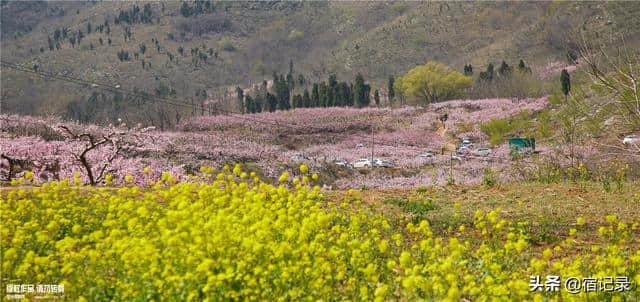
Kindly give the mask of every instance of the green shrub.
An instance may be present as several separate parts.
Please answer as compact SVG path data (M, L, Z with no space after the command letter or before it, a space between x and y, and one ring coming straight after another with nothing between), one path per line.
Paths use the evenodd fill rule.
M485 133L489 138L491 144L494 145L498 144L504 141L504 137L511 129L508 119L495 119L481 125L481 131Z
M430 200L424 200L422 201L409 201L404 208L405 212L412 214L412 223L418 223L423 220L426 220L428 212L437 209Z
M486 187L492 187L496 185L497 183L497 181L494 170L490 168L485 168L484 171L484 173L482 181L482 185Z
M549 111L542 111L537 115L536 132L536 136L540 138L550 138L553 133L553 125L551 115Z
M456 124L456 129L457 127L458 132L462 133L467 132L471 132L473 129L473 124L470 122L460 122Z
M426 193L428 190L429 189L425 186L420 186L416 188L416 192L421 193Z
M430 200L424 200L422 201L410 201L406 204L405 209L406 212L414 214L426 214L426 212L433 210L437 209L436 208L432 203Z
M392 198L388 198L383 201L386 205L387 204L393 205L403 209L402 210L406 213L410 214L412 217L412 222L416 223L426 219L427 212L437 209L430 199L420 200L409 200L405 198L400 198L394 197Z
M385 204L389 204L404 208L407 205L408 201L407 199L394 197L392 198L388 198L383 201Z
M489 136L489 140L492 145L496 145L502 143L509 136L518 136L530 134L530 130L532 127L531 113L525 110L512 117L508 118L492 120L480 125L480 130L488 136Z
M551 105L556 106L560 105L564 100L564 95L563 97L560 93L556 93L549 96L548 100Z
M611 192L611 187L610 180L608 176L603 176L602 178L601 176L601 181L603 188L604 191L608 193Z
M455 177L454 179L453 175L449 175L447 178L447 183L446 183L448 186L453 185L455 185Z

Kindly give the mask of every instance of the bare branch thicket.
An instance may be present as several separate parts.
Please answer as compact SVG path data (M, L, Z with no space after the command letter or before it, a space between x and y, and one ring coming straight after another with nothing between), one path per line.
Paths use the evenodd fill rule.
M606 99L601 102L582 102L580 111L585 117L590 118L600 114L602 110L609 111L622 122L622 132L635 134L640 128L640 50L627 47L627 42L622 35L618 41L612 41L616 38L612 36L609 45L621 45L614 51L610 51L605 42L596 44L582 33L579 48L580 62L586 66L585 70L592 82L596 91ZM595 141L597 145L611 149L616 154L640 158L640 145L621 146L599 141Z
M612 56L604 43L596 45L583 35L580 48L581 61L587 66L586 71L589 76L596 87L600 88L605 96L610 98L609 103L611 108L616 111L623 120L625 124L631 131L637 131L640 127L640 70L640 53L637 49L629 50L625 38L621 38L620 45Z

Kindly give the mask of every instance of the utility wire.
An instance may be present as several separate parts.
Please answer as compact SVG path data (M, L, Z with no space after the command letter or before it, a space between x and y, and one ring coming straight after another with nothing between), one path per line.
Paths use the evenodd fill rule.
M111 85L85 80L79 78L63 75L58 75L54 73L35 70L23 67L11 62L0 60L2 66L21 72L32 74L45 78L65 81L81 85L87 85L95 88L99 87L103 90L151 99L164 103L175 106L193 109L202 109L202 106L196 105L142 92L121 88L117 88ZM294 123L288 123L275 120L254 118L243 115L237 112L216 108L212 111L223 113L226 117L284 128L295 131L300 130L300 126ZM356 134L351 134L351 136L361 138L365 141L370 141L381 146L396 147L402 146L415 148L424 151L427 147L401 141L395 141L395 144L391 142L381 139L373 140L371 136ZM502 162L511 160L500 157L492 156L478 157L480 156L459 155L463 158L468 159L482 159ZM336 133L330 133L324 132L324 136L343 137ZM318 128L309 128L312 130L322 130ZM520 161L528 162L523 159Z
M44 78L61 80L81 85L87 85L96 88L98 87L102 89L117 93L121 93L133 96L156 100L170 105L192 109L200 110L204 107L188 103L178 101L164 97L126 89L122 88L117 88L111 85L90 81L74 77L64 75L60 75L50 72L40 71L22 67L14 63L0 60L2 66L21 72L37 75ZM226 116L236 119L285 128L291 130L300 130L300 126L296 124L283 122L269 119L262 119L245 116L237 112L227 110L214 107L213 111L222 113ZM424 150L425 146L419 146L415 144L401 141L392 142L380 139L374 141L375 143L386 146L397 147L399 145ZM370 137L366 135L356 134L351 134L351 136L360 138L369 141ZM324 133L328 135L337 137L339 134ZM322 129L311 127L311 131Z

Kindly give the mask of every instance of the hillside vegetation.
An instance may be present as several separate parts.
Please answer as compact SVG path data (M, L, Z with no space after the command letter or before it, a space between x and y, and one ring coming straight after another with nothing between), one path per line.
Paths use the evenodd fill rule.
M323 2L264 1L1 1L0 190L0 281L4 299L66 299L77 301L610 301L639 301L640 273L640 2ZM51 284L52 293L30 292L29 284Z
M233 86L247 87L271 78L272 72L285 73L293 61L293 78L304 77L308 86L336 73L339 81L351 81L359 71L374 90L385 91L388 76L399 76L416 66L432 60L442 62L461 72L470 63L479 72L491 61L497 67L503 59L514 67L521 58L537 73L553 62L566 61L567 52L574 51L577 45L571 43L572 31L579 30L604 35L610 32L625 33L631 43L637 43L640 5L633 2L584 3L572 2L462 3L379 2L363 3L335 2L224 2L206 1L130 3L105 1L51 2L2 2L2 59L25 67L79 78L197 104L216 98L228 109L238 110L233 105ZM178 114L174 108L165 109L129 96L56 80L49 80L2 68L3 110L10 113L71 115L73 111L84 110L85 104L105 103L129 114L162 116ZM488 96L515 96L501 90ZM114 117L101 116L96 122L114 121Z

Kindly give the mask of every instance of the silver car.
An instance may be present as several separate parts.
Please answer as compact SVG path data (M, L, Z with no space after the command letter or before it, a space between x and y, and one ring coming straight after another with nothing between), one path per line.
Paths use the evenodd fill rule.
M389 161L380 159L374 159L374 166L379 167L389 168L393 167L393 163Z
M640 135L626 135L623 140L623 144L628 145L640 145Z
M492 151L490 148L480 148L475 150L471 153L475 156L478 156L485 157L489 155Z
M336 166L348 167L351 167L350 163L348 161L344 160L338 160L334 161L334 163Z
M352 167L357 168L369 168L373 166L373 164L371 160L369 159L360 159L351 163Z
M434 154L432 152L428 151L420 154L418 154L418 157L425 158L433 158L434 156Z
M456 150L456 154L461 155L467 154L471 152L470 146L461 146Z
M304 162L312 160L308 157L304 155L300 154L293 154L290 159L295 162Z

